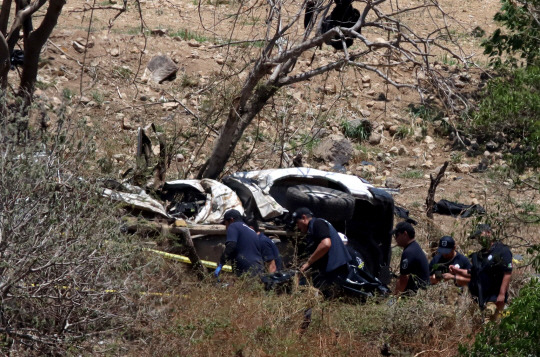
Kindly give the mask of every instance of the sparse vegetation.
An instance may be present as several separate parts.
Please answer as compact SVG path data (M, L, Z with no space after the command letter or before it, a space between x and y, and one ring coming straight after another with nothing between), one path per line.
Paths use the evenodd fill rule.
M126 66L115 66L113 69L113 75L117 76L122 79L127 80L131 78L133 74L130 68Z
M516 70L501 77L490 81L477 111L471 113L472 121L472 126L471 130L480 140L485 141L498 137L501 133L505 133L505 142L513 142L518 145L512 150L511 161L514 167L521 172L527 167L540 167L540 155L538 151L540 146L540 97L540 67L530 66L526 68Z
M203 43L208 41L207 37L187 29L180 29L178 30L169 32L169 36L174 37L179 37L186 41L193 40L197 41L198 42Z
M402 172L399 176L403 178L412 179L419 179L423 178L424 174L422 170L418 170L414 169L415 170L409 170Z
M102 105L104 101L104 97L102 93L96 90L95 90L91 92L92 98L97 105L100 106Z
M368 139L370 135L372 130L372 126L370 122L366 120L367 121L359 121L358 123L349 121L341 121L341 129L344 135L349 138L358 140L362 141Z
M64 99L69 100L70 100L74 97L75 93L74 91L69 88L64 88L62 91L62 95Z
M412 135L414 132L412 127L410 126L404 125L400 125L394 135L395 138L402 139Z

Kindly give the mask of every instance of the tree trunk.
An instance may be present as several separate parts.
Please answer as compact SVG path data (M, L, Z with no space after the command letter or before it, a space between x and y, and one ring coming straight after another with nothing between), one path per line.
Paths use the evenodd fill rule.
M0 98L4 97L4 92L7 88L8 82L8 75L10 67L10 53L8 45L4 35L0 32Z
M19 96L24 97L26 106L28 106L31 102L37 76L40 51L48 39L57 23L58 19L65 4L65 0L50 0L47 11L43 20L39 27L30 33L27 40L25 41L24 52L25 60L23 68L21 81L19 89Z
M9 19L12 2L12 0L4 0L0 9L0 31L3 36L7 36L7 30Z
M259 86L247 102L247 106L235 105L230 111L226 122L223 127L211 154L208 159L201 168L197 176L199 178L207 178L216 179L223 170L238 142L241 138L245 130L255 117L259 113L270 98L278 91L279 87L266 81L265 85Z

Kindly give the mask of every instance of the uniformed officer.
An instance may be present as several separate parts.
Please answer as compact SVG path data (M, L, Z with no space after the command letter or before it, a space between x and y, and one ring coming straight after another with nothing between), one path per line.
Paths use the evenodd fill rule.
M313 285L318 288L327 296L333 295L335 284L338 280L345 280L348 274L348 262L352 259L335 228L326 220L314 217L312 212L307 208L303 207L296 210L293 214L293 219L300 231L307 234L308 248L311 254L307 261L301 266L300 271L304 272L309 268L314 269L316 273L313 277Z
M406 293L414 293L420 288L424 288L429 282L429 266L426 256L420 246L415 239L415 231L412 225L407 222L399 222L392 232L394 236L398 246L404 248L401 258L400 265L400 277L398 278L394 292L395 294Z
M264 272L264 267L262 253L261 242L255 231L249 227L243 222L243 218L239 211L232 209L225 213L222 223L226 226L227 234L225 250L221 256L219 264L214 273L217 278L224 264L228 261L232 261L233 271L239 276L245 273L249 273L253 276Z
M462 254L456 251L455 242L451 236L443 236L439 242L437 253L429 263L430 277L430 281L432 285L436 284L443 280L448 281L454 281L455 284L459 286L464 284L457 280L465 280L461 276L451 273L449 267L452 266L458 269L471 269L471 264L469 259Z

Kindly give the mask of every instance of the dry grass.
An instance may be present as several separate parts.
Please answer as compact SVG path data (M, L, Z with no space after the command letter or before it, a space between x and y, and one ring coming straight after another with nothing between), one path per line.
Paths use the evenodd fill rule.
M193 356L221 355L226 356L350 356L378 356L382 347L386 344L394 355L413 355L424 352L420 355L446 356L455 355L459 343L470 343L470 338L479 328L480 316L478 310L467 294L460 295L454 286L442 284L420 292L416 297L399 299L389 298L373 299L362 304L349 301L324 301L308 290L279 295L272 292L267 292L256 282L226 276L227 286L209 280L199 284L185 283L181 293L172 295L161 301L162 305L160 316L134 327L136 338L129 343L128 355ZM312 323L302 334L300 329L306 308L312 308Z

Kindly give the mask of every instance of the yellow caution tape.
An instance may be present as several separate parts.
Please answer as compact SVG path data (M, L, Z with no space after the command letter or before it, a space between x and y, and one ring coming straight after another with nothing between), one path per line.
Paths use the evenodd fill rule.
M167 258L173 259L184 263L191 264L192 264L191 260L188 257L180 255L173 254L157 250L146 248L145 250L153 252ZM217 263L209 261L204 260L200 260L203 266L214 269L217 268ZM224 265L222 269L223 271L232 272L232 267L229 265Z

